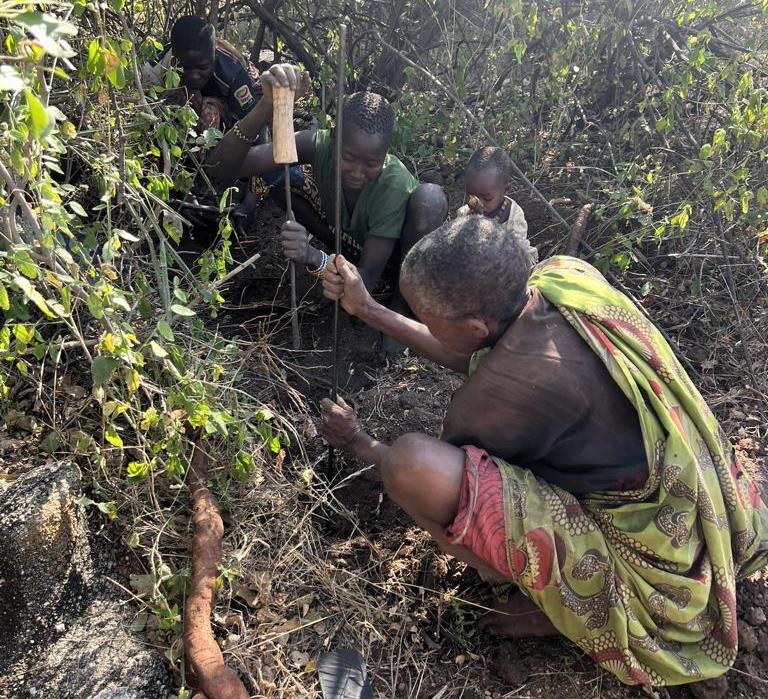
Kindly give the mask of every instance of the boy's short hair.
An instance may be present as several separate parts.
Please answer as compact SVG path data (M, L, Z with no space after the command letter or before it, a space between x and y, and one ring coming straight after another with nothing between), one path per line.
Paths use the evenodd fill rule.
M484 170L491 169L496 170L506 183L511 178L512 172L512 165L511 160L507 154L500 148L487 146L478 149L473 153L468 162L467 169L467 174Z
M354 127L366 134L382 137L388 145L393 136L395 120L394 112L389 102L382 96L376 93L363 91L350 94L345 100L343 110L344 128Z
M199 17L192 15L186 15L179 18L174 24L171 30L171 45L174 55L178 56L193 52L200 52L210 48L214 40L214 27Z

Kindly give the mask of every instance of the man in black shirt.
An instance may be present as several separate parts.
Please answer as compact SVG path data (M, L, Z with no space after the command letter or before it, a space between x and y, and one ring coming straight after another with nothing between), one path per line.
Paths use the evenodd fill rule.
M200 18L193 16L184 16L175 22L171 31L171 42L166 47L157 64L144 66L143 79L150 84L158 84L174 59L182 70L181 85L187 92L192 105L200 116L202 129L213 127L225 130L249 113L259 99L261 92L258 82L258 72L233 46L224 40L216 37L214 27Z
M170 41L156 64L142 67L143 79L146 84L158 84L162 82L167 69L175 62L182 72L180 89L177 95L166 95L172 100L188 101L200 117L196 130L200 133L211 127L227 131L254 108L262 95L258 70L230 43L216 36L214 27L199 17L188 15L177 19L171 30ZM246 230L250 227L259 198L257 192L263 192L264 187L283 187L283 176L282 172L257 179L252 177L238 211L244 215L236 218L236 226ZM295 165L291 170L291 178L303 176Z

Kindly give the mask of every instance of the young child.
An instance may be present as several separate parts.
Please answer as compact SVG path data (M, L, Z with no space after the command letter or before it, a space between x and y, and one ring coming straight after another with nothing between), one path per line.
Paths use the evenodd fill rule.
M465 216L471 214L483 215L505 225L515 236L522 246L531 267L539 261L537 249L529 243L527 233L528 227L522 208L510 197L504 194L511 175L511 161L500 147L484 147L475 151L468 162L465 177L466 204L458 209L457 216Z

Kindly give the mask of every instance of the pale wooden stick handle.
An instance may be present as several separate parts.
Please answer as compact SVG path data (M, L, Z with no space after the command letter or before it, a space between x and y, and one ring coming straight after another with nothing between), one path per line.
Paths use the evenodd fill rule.
M276 164L289 164L297 162L298 158L297 154L293 121L294 91L287 87L273 86L273 114L272 131L273 157Z

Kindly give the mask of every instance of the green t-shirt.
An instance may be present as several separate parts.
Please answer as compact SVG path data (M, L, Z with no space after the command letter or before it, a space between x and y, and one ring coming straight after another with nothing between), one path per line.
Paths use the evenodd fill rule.
M395 155L387 154L382 172L377 179L364 187L352 212L348 210L342 198L342 234L345 239L351 239L361 247L369 236L388 238L400 238L410 195L418 186L418 182ZM315 152L313 166L313 173L327 221L332 227L335 220L334 142L329 130L320 130L315 135Z

